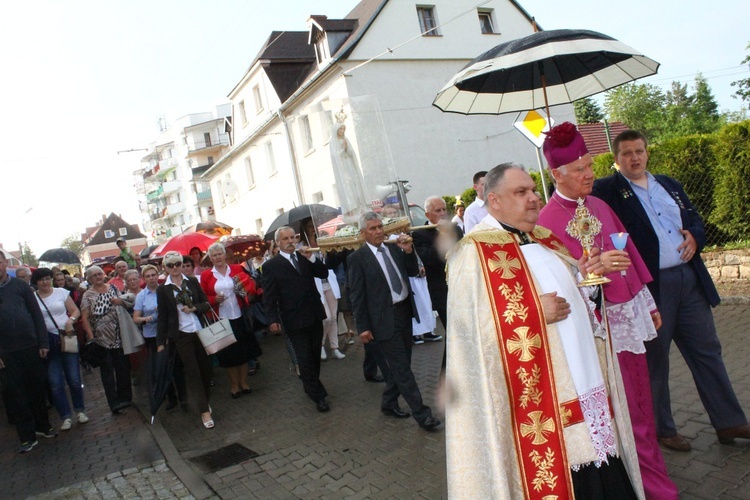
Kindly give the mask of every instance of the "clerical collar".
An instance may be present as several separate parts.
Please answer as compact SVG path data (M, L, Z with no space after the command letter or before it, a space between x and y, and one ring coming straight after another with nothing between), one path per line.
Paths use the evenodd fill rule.
M512 226L506 224L500 221L498 221L502 228L511 233L518 235L521 240L519 244L522 245L530 244L535 242L529 238L528 234Z

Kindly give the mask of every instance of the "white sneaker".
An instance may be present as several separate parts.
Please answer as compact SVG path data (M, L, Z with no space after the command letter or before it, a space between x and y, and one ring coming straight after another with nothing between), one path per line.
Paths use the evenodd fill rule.
M321 360L325 361L326 359L327 361L327 355L324 347L321 347Z
M70 418L66 418L68 419L65 419L60 427L61 432L62 431L66 431L71 429L72 425L72 421Z
M86 416L85 413L81 412L78 414L77 420L78 418L78 423L83 424L88 422L89 421L89 417Z
M346 356L337 349L333 349L332 354L334 358L339 359L344 359Z

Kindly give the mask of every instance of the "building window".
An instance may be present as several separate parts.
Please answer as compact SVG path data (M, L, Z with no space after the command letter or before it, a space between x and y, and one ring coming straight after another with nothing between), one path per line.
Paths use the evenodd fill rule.
M247 117L246 113L244 100L241 100L238 106L239 108L240 119L242 124L245 125L247 124Z
M493 17L493 11L490 9L482 9L478 11L478 16L481 32L481 33L486 34L492 34L496 33L494 28Z
M318 191L320 192L316 192L312 194L313 203L322 203L323 199L323 195L322 191Z
M272 144L269 140L269 142L265 143L265 147L267 163L268 164L269 176L276 174L277 170L273 148Z
M255 105L256 113L259 113L258 114L264 109L260 90L259 85L255 85L252 90Z
M439 32L438 32L434 6L417 6L417 11L420 25L420 29L423 36L439 36Z
M205 147L209 147L212 145L210 132L209 134L208 132L204 133L204 139Z
M127 228L123 227L124 228L119 228L119 235L125 237L123 236L127 236L128 232Z
M263 223L263 222L262 218L259 218L255 220L256 230L256 234L261 235L262 235Z
M209 156L208 155L207 160L209 166L214 164L214 160L213 156Z
M255 181L251 159L248 155L244 160L247 178L248 184L248 190L252 189L255 185Z
M115 234L115 232L111 230L105 230L104 233L105 238L107 239L114 238Z
M304 142L305 152L308 152L313 149L313 139L309 117L310 116L306 115L301 117L301 125L303 140Z

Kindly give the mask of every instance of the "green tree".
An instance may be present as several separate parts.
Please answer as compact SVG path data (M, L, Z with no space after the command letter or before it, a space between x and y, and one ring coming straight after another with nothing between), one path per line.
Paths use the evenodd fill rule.
M738 80L731 83L731 85L737 88L733 97L738 98L743 101L747 104L748 109L750 109L750 77ZM741 64L747 64L750 68L750 54L748 54L743 60ZM750 50L750 42L745 49Z
M604 107L610 121L620 121L634 129L639 130L652 140L656 140L661 132L665 119L665 96L659 88L651 84L641 84L631 83L611 89L605 97Z
M604 117L603 113L599 105L592 98L589 97L574 101L574 109L577 122L585 124L590 123L600 123Z
M38 266L38 259L34 253L30 248L27 243L24 243L21 249L22 262L26 265L34 267Z
M718 110L718 104L705 77L700 72L696 75L694 88L695 92L692 97L692 101L689 107L689 113L690 133L699 133L703 134L716 132L721 126L721 117Z
M80 238L78 234L74 233L64 238L60 245L63 248L73 251L79 258L82 254L84 247L83 243Z

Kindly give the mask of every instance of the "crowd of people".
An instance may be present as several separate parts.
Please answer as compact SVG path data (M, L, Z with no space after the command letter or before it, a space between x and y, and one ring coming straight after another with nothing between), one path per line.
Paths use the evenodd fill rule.
M426 227L388 237L380 214L360 209L358 225L365 242L356 250L320 252L312 219L277 229L269 252L238 263L221 242L182 254L169 251L157 265L143 265L122 240L112 276L92 265L82 277L48 269L18 269L14 280L6 274L7 263L0 253L0 367L6 411L18 430L21 452L32 450L38 436L55 437L46 408L48 398L59 416L61 432L87 422L80 373L81 356L65 347L78 328L82 341L101 347L100 376L113 415L132 405L131 361L144 360L123 350L131 323L142 331L146 364L151 367L165 350L176 359L166 408L194 408L206 430L215 426L209 401L215 373L199 332L213 321L223 322L235 341L215 353L215 364L225 369L232 399L253 393L247 377L258 372L262 350L257 333L282 334L304 391L321 413L331 409L320 373L322 360L347 358L341 348L358 338L364 345L363 377L369 382L385 384L379 407L384 416L414 419L423 430L436 431L442 424L423 399L410 363L414 345L443 340L434 332L436 315L448 335L441 369L441 390L446 403L449 494L479 498L519 498L533 491L541 495L589 498L677 498L677 489L668 475L659 445L677 451L690 451L690 442L678 433L670 408L668 355L674 340L692 372L702 401L721 443L750 438L750 427L726 372L711 310L720 300L699 253L705 242L703 221L676 180L648 173L647 139L639 131L624 131L613 141L618 173L595 181L587 146L574 124L562 123L548 132L543 148L555 189L545 207L531 177L520 164L508 163L475 174L472 180L478 198L466 208L460 202L451 221L444 199L433 195L425 200Z

